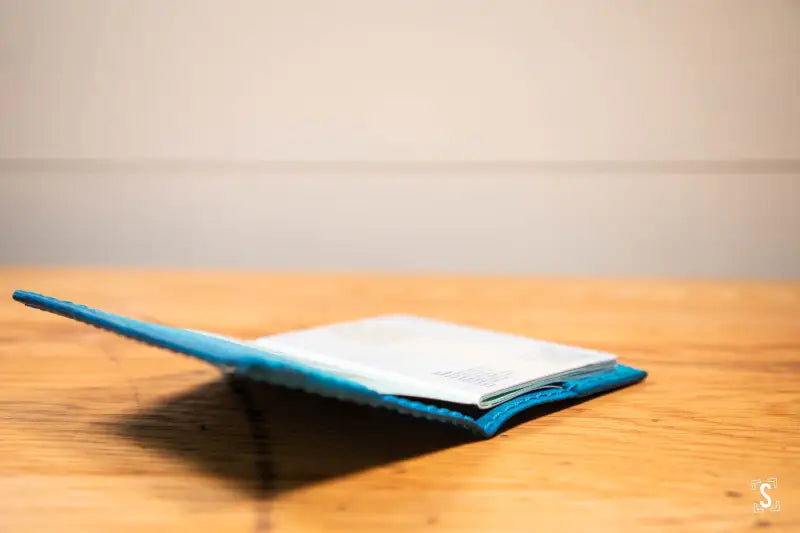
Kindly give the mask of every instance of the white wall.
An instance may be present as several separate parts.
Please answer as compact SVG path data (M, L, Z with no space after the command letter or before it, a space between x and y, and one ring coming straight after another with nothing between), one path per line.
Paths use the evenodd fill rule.
M800 1L472 1L468 0L220 2L0 0L0 263L126 264L322 268L434 269L456 271L755 276L800 276L798 245L800 179Z

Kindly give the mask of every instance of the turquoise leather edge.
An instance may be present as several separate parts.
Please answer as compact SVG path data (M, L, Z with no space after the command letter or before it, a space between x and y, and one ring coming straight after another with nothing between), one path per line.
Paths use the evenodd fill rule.
M515 398L487 411L477 418L455 410L427 404L398 396L382 394L356 383L280 357L252 347L190 330L140 321L32 292L17 290L13 295L14 299L28 306L76 320L154 346L195 357L228 371L272 384L369 406L390 409L401 413L464 427L484 438L492 437L509 418L533 406L556 401L577 398L617 388L640 381L647 375L644 371L619 364L614 370L577 380L564 382L562 388L540 390Z

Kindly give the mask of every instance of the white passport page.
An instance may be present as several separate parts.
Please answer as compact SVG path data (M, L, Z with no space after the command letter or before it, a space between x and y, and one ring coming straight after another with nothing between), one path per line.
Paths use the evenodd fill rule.
M613 369L616 364L616 356L606 353L408 315L388 315L268 336L247 342L270 353L362 384L380 393L425 398L489 408L536 389L557 386L559 382Z

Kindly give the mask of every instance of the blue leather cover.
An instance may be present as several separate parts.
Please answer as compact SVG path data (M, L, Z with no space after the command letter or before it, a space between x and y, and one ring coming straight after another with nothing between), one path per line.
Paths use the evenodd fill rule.
M642 380L646 375L644 371L619 364L614 370L577 380L564 382L560 388L535 391L515 398L475 416L476 408L464 405L464 412L459 412L458 404L448 404L448 408L427 404L417 400L379 393L359 384L301 364L274 357L262 350L189 330L139 321L27 291L15 291L13 298L31 307L57 314L98 327L144 343L195 357L228 371L273 384L350 402L393 410L401 413L456 425L469 429L484 438L492 437L504 422L516 414L537 405L582 397L625 386Z

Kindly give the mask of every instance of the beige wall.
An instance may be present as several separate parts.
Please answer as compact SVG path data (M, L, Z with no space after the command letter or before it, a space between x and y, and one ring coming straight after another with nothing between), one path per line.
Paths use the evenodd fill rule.
M796 1L583 1L547 2L500 0L171 2L149 1L0 1L0 263L68 263L370 269L431 269L456 271L755 276L800 276L797 203L800 195L800 3Z

